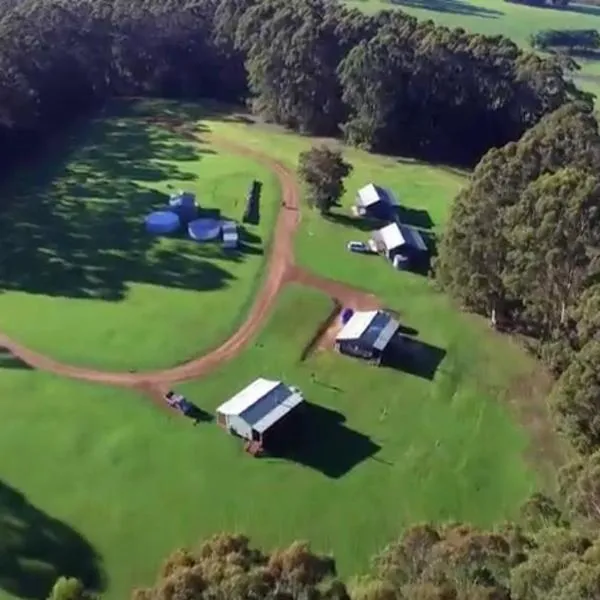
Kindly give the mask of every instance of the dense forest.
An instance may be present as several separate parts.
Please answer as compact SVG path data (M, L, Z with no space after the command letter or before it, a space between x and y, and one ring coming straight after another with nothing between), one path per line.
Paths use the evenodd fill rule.
M110 0L24 0L6 5L0 23L0 150L5 165L34 148L44 136L112 96L137 95L215 99L231 102L247 102L263 118L309 134L344 134L350 142L380 151L473 165L489 148L516 140L546 114L568 101L584 98L564 77L559 61L522 51L513 42L500 36L486 37L421 22L397 10L368 16L329 0Z
M342 135L352 143L379 151L476 166L467 187L456 197L435 265L437 281L466 308L493 316L494 322L519 333L558 376L551 404L558 425L579 452L577 460L560 470L558 503L537 495L525 506L520 520L490 533L465 525L415 526L375 557L371 574L343 584L336 579L333 559L316 556L303 544L266 555L239 537L222 536L208 541L195 555L182 551L169 558L155 587L135 592L136 600L188 600L204 598L278 598L395 600L572 600L600 598L600 281L600 138L590 99L566 79L559 61L525 52L506 38L474 35L418 21L396 10L368 16L328 0L24 0L4 4L0 18L0 163L5 172L73 120L103 105L111 97L140 95L246 103L262 118L307 134ZM86 597L75 581L61 580L53 592L54 600Z

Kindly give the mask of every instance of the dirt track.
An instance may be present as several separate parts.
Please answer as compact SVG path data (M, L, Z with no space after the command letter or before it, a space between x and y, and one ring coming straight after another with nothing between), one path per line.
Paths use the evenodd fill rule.
M244 323L233 335L214 351L182 365L169 369L145 373L117 372L105 372L64 364L29 349L0 333L0 345L33 368L47 371L77 379L132 388L148 393L155 398L167 389L171 384L203 376L219 365L235 357L259 331L273 307L279 292L285 284L294 281L322 291L339 301L342 305L365 309L378 307L377 299L372 295L337 282L319 277L294 265L293 244L293 235L300 221L299 200L300 194L295 175L289 168L262 153L230 141L212 136L210 140L214 145L235 153L249 157L271 169L279 179L283 203L277 221L268 261L266 278ZM175 123L161 123L176 128Z

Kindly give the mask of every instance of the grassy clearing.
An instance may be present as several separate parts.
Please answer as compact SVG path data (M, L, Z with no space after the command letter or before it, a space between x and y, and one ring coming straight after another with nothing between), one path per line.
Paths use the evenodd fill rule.
M230 155L205 144L195 143L131 117L98 119L53 150L54 158L37 169L20 172L4 191L13 204L0 219L0 251L3 257L0 274L0 329L35 349L69 363L116 370L157 368L174 365L214 347L237 327L254 294L278 205L279 187L271 172L247 159ZM265 182L261 225L247 228L248 247L241 253L229 256L216 244L198 244L188 239L155 239L144 232L143 217L151 210L166 205L169 190L181 188L195 191L203 208L220 208L223 215L241 219L247 190L254 177Z
M335 552L343 576L365 569L369 556L409 523L430 519L465 519L485 526L512 515L531 490L544 485L548 455L539 456L537 464L524 458L531 449L531 432L515 423L514 413L524 420L523 406L538 408L542 416L537 428L548 431L538 390L522 385L535 377L538 366L506 338L492 335L481 321L459 312L421 276L395 273L381 260L348 255L343 248L346 240L367 235L342 218L326 223L303 208L301 228L296 241L299 262L321 273L374 290L402 315L403 323L419 330L425 354L443 358L434 375L375 369L328 351L318 351L302 362L300 353L331 309L331 301L319 293L293 285L285 291L269 321L254 343L239 357L205 379L179 386L196 405L209 412L258 375L280 378L300 386L312 404L311 428L291 458L253 460L244 454L240 443L209 422L194 427L184 418L161 411L145 399L126 392L70 381L16 367L0 371L0 500L4 512L29 526L0 537L11 541L14 554L31 560L0 567L0 596L33 597L56 571L106 576L106 599L127 597L132 586L149 582L167 552L219 530L244 531L265 546L284 544L295 538L309 539L320 550ZM443 225L449 201L465 179L452 171L375 157L349 149L355 170L344 201L346 208L357 187L371 178L391 186L407 205L428 211L435 230ZM229 120L206 119L203 126L271 153L292 166L311 140ZM37 534L45 526L59 540L48 547L58 557L50 560ZM25 495L27 502L14 498L16 489Z
M348 5L370 13L397 8L420 19L430 19L439 24L451 27L460 27L466 30L487 35L505 35L521 45L529 47L529 36L543 29L600 29L600 6L574 4L565 10L546 8L539 8L515 4L500 0L346 0ZM600 61L583 61L581 74L593 75L600 65ZM598 85L586 78L576 81L581 88L594 93L598 93Z
M315 327L331 310L330 300L318 293L294 286L285 292L267 326L248 352L207 379L180 387L201 408L210 411L259 373L300 384L309 399L322 407L312 422L303 451L293 460L275 459L253 460L244 454L240 443L210 422L193 427L185 418L164 413L145 399L123 391L61 379L38 372L3 369L0 379L0 409L5 418L0 422L0 499L8 541L16 556L29 559L19 567L5 563L0 567L0 596L32 597L60 571L106 577L106 599L126 598L132 586L151 581L164 555L173 549L220 530L245 531L265 545L284 544L295 538L310 539L318 549L334 551L344 575L365 568L370 554L408 523L425 519L468 519L485 525L510 515L536 482L521 458L528 442L524 432L515 427L504 407L478 388L474 373L482 363L472 332L455 339L443 371L434 382L396 372L369 368L328 352L319 352L302 364L299 358ZM55 536L52 544L40 544L42 526ZM11 528L6 517L15 517L25 524L23 530ZM24 494L27 502L12 500L15 489Z
M347 147L344 155L353 163L354 171L347 183L347 193L333 219L324 220L304 206L300 230L296 238L296 256L299 263L318 273L376 293L386 305L400 314L407 325L419 331L420 339L447 352L442 365L450 380L510 404L520 423L526 426L534 437L530 457L535 458L546 485L552 485L554 465L562 461L563 454L548 418L545 401L549 380L513 341L491 335L486 322L459 312L446 297L435 290L432 281L419 275L393 272L389 265L375 257L349 255L345 248L349 240L366 240L371 226L350 218L350 207L357 190L368 181L375 181L392 189L407 209L405 220L420 228L435 246L435 237L444 224L451 200L466 180L464 174L449 169L391 158L376 157ZM282 133L273 129L215 120L206 124L224 136L243 137L246 143L268 152L270 147L278 147L278 157L293 167L297 164L298 153L310 146L310 140Z

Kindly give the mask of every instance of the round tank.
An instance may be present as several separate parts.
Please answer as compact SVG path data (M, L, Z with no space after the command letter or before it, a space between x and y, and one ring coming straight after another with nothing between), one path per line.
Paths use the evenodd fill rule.
M145 225L146 229L149 233L158 234L168 234L177 231L180 227L180 219L176 213L169 211L158 211L152 213L145 218Z
M190 238L199 241L207 241L216 239L220 236L221 228L221 221L213 219L197 219L189 223L188 227L188 231Z

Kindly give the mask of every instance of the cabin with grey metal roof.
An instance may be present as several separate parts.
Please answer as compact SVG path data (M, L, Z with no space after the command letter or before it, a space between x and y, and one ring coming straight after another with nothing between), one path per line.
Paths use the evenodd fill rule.
M370 183L358 190L353 211L356 216L371 218L386 221L391 221L396 217L398 208L398 202L391 191L372 183Z
M231 433L249 441L263 443L263 438L267 431L273 427L291 412L301 405L305 401L299 390L280 381L258 378L217 408L217 424Z
M389 314L383 311L377 310L373 311L355 311L336 336L336 348L340 353L368 360L376 364L380 364L386 350L396 335L400 326L399 322Z
M379 230L372 232L369 244L372 249L390 260L397 268L400 264L405 265L417 264L428 255L428 248L424 240L419 231L412 227L395 222L387 225Z

